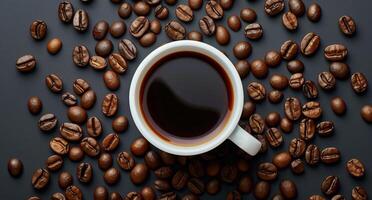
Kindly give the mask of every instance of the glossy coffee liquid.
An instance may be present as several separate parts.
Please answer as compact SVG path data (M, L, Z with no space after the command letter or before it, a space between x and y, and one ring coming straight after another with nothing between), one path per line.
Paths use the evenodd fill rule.
M224 69L215 61L211 58L203 54L192 52L179 52L167 56L159 60L146 75L142 84L140 101L143 114L150 128L162 138L172 143L189 146L203 143L216 136L221 129L228 118L233 105L233 93L231 84Z

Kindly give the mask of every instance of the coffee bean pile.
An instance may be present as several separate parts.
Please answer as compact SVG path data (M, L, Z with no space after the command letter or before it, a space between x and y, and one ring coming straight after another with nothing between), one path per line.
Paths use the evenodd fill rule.
M97 42L94 50L95 54L83 45L76 45L72 51L72 61L78 67L90 66L93 70L102 71L104 84L112 92L105 95L101 104L101 109L104 116L112 119L112 132L100 138L103 133L101 121L97 116L88 116L87 111L96 104L97 96L90 84L82 78L76 79L73 83L72 91L68 91L59 75L51 73L45 77L45 84L50 91L60 95L63 103L68 107L66 112L69 122L59 122L56 115L51 113L43 113L37 123L42 132L51 132L58 126L61 135L50 139L49 147L55 154L47 158L44 166L34 171L31 182L36 191L44 189L52 179L51 172L59 171L67 159L76 162L76 172L61 171L58 176L58 185L64 192L57 192L52 195L52 200L81 200L84 195L73 179L73 173L80 183L90 183L94 175L92 163L82 162L85 156L96 158L99 168L104 172L103 179L109 186L120 182L121 173L128 172L131 181L136 185L142 185L147 182L150 172L154 173L156 179L151 186L143 186L141 190L122 194L110 190L103 186L97 186L93 192L94 199L129 200L171 200L176 199L193 200L205 193L213 195L218 193L223 183L234 184L237 188L226 195L227 200L240 200L243 194L252 193L256 199L268 199L271 189L271 182L277 179L281 169L290 168L295 175L304 173L305 165L313 166L321 164L330 165L340 162L341 152L337 147L330 146L322 149L311 142L316 137L328 137L334 134L335 125L332 121L320 120L323 110L321 104L317 101L319 90L332 91L336 86L337 80L350 79L350 85L356 94L363 95L368 89L368 80L362 72L352 72L345 62L349 51L345 45L337 43L327 45L323 50L325 59L329 61L329 71L320 72L312 81L304 77L305 64L298 59L299 54L308 57L320 50L321 36L314 32L306 33L301 41L286 40L278 50L269 50L262 59L245 60L251 55L253 47L249 41L258 40L264 35L264 29L258 21L256 11L250 8L241 8L239 15L225 16L224 12L233 6L234 0L190 0L186 3L177 3L177 0L147 0L122 3L122 0L110 0L118 6L117 15L124 20L134 13L137 17L131 22L119 20L110 24L104 20L97 21L92 29L92 36ZM121 138L120 134L128 129L128 118L117 114L120 103L119 98L114 92L120 88L120 75L125 74L132 60L136 59L138 52L135 43L130 39L121 39L127 32L144 47L153 46L162 30L172 41L185 39L203 41L203 37L214 37L219 45L227 45L230 41L230 31L241 32L246 39L235 44L232 54L239 60L235 66L242 80L250 73L259 80L267 77L270 69L285 61L291 77L276 73L268 78L271 89L266 88L260 81L252 81L245 87L251 101L245 102L240 125L262 142L261 155L270 147L274 149L282 145L285 139L284 133L291 133L297 121L299 124L299 136L291 140L287 150L274 155L271 162L260 163L255 168L250 165L250 157L228 141L212 151L193 157L177 156L153 149L145 139L141 137L132 142L129 150L112 155L113 151L117 149ZM298 19L306 14L309 21L316 22L322 18L321 6L314 2L307 7L302 0L266 0L262 2L265 13L271 17L281 16L282 24L288 31L295 32L300 25ZM70 24L78 32L87 32L91 25L88 12L83 9L77 9L68 1L61 1L58 6L58 17L63 23ZM347 199L338 193L342 183L338 176L331 175L324 178L320 188L323 195L334 200ZM280 192L271 199L295 199L298 192L295 182L283 178L278 189ZM270 103L275 104L283 103L284 117L277 112L270 112L265 118L256 112L256 104L266 100L267 95ZM32 55L23 55L16 60L16 69L22 73L30 73L37 67L37 59ZM342 34L352 38L357 30L356 21L350 16L341 16L337 23ZM29 27L32 39L43 40L48 32L48 26L44 20L34 20ZM365 176L365 168L361 160L352 157L346 164L346 170L352 177L359 178ZM334 97L329 104L336 115L344 115L347 110L346 102L340 97ZM35 96L29 98L27 103L30 114L39 115L43 109L42 100ZM8 171L13 176L20 176L24 167L21 160L14 158L8 161ZM57 54L62 48L62 41L58 38L53 38L47 44L47 51L51 54ZM360 186L355 186L352 190L352 200L368 200L367 190ZM372 105L364 105L361 110L361 117L367 122L372 123ZM301 103L298 97L284 97L283 90L289 88L303 94L307 101ZM184 24L197 20L201 31L187 31ZM113 42L105 37L109 34L118 39L117 52L113 52L114 46ZM314 200L327 199L320 195L312 195L307 199ZM204 12L206 16L196 19L194 12ZM259 179L255 184L249 172L254 172ZM176 19L168 19L169 12L175 12ZM227 27L219 21L227 16ZM32 196L28 200L38 200L40 197ZM139 162L134 158L144 158L144 163ZM153 21L148 18L149 14L154 15ZM80 0L87 3L91 0ZM114 161L118 167L114 167Z

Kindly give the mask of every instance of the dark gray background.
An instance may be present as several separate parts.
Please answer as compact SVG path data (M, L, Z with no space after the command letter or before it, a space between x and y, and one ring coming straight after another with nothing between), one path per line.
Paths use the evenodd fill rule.
M98 99L95 108L89 111L89 115L96 115L104 121L105 134L109 133L111 120L103 117L99 107L103 95L109 92L105 87L102 80L102 72L98 72L88 67L84 69L78 68L71 62L71 49L78 44L86 44L93 55L95 42L91 36L91 30L95 22L102 19L112 22L119 19L116 12L118 6L106 0L95 0L90 4L83 4L77 0L73 0L74 7L86 9L90 15L90 31L83 34L77 33L71 25L62 24L57 17L57 8L59 1L41 0L1 0L0 4L1 12L0 51L1 69L0 76L1 94L0 101L1 109L0 132L1 136L0 145L0 199L25 199L33 193L47 200L53 192L61 191L57 185L57 173L52 173L50 186L44 191L35 191L31 185L31 174L37 167L43 167L46 157L52 154L48 146L48 141L59 133L41 133L36 126L40 115L34 116L29 113L26 106L27 98L33 95L39 96L43 102L43 113L51 112L56 114L60 122L66 121L66 108L60 100L60 96L49 92L44 84L44 77L51 72L61 76L64 82L65 90L72 91L72 81L78 78L85 78L97 93ZM371 125L366 124L359 115L360 109L363 105L372 103L372 95L370 91L365 95L359 97L352 91L349 81L337 81L337 89L329 93L320 90L320 100L324 109L323 119L333 120L336 125L335 135L330 138L317 138L313 141L322 148L329 146L339 147L342 152L342 161L333 167L322 164L316 167L307 167L304 176L294 176L289 169L281 171L278 180L273 183L272 194L277 193L279 180L286 178L292 179L297 183L299 194L298 199L304 199L312 194L320 194L320 183L326 175L339 175L342 182L341 191L349 200L352 187L356 185L363 185L371 194L372 188L371 170L372 165L371 152L372 132ZM371 1L365 0L354 1L346 0L334 0L320 1L324 13L319 23L312 23L304 16L299 19L299 30L294 33L287 32L281 24L281 16L271 18L266 16L263 10L263 0L252 1L240 0L235 2L233 9L227 12L226 15L238 14L242 7L251 7L257 10L258 20L264 27L264 37L256 42L252 42L253 52L249 59L262 58L266 51L273 49L278 50L283 41L291 38L299 43L304 34L311 31L318 33L322 39L321 50L328 44L339 42L345 44L349 49L350 56L347 61L352 72L360 71L365 73L368 78L372 78L371 53L371 39L372 31L370 13ZM116 92L120 98L120 107L119 114L130 116L128 105L128 90L133 73L140 62L147 54L158 46L170 40L162 32L155 45L146 49L139 47L139 56L135 62L131 62L127 73L121 77L121 89ZM324 59L322 54L319 50L314 57L309 58L299 57L306 65L305 75L309 79L314 81L317 73L328 70L329 63ZM358 26L358 34L352 38L347 38L340 33L337 24L338 18L345 14L353 16ZM29 53L35 55L38 63L36 71L27 75L16 72L15 62L18 57ZM361 159L367 168L367 176L361 180L350 177L345 170L345 161L354 157ZM36 19L44 19L48 25L47 39L39 42L33 40L29 34L29 24ZM337 95L343 96L348 106L347 115L338 118L328 106L331 98ZM12 178L7 172L6 161L12 157L19 157L23 162L25 167L23 175L19 178ZM102 179L102 173L95 165L94 169L95 177L90 185L81 185L75 178L74 182L82 188L86 199L92 199L93 188L98 185L105 185ZM252 162L252 166L261 161L270 161L273 153L286 149L291 138L299 136L297 127L291 134L285 134L285 145L264 155L258 155ZM205 41L228 53L233 62L236 61L230 51L236 42L245 39L242 32L236 33L231 32L232 40L227 47L218 46L213 38L205 38ZM140 135L130 119L130 129L121 135L121 144L118 150L127 150L131 141ZM122 194L139 189L131 185L126 172L122 171L122 177L120 183L109 188L110 191L118 191ZM53 37L60 37L63 42L63 49L58 55L52 56L46 52L46 42ZM257 110L262 115L274 110L283 113L282 105L272 105L266 102L258 105ZM205 13L203 9L196 13L196 18L192 23L187 25L188 30L198 30L197 21ZM270 75L278 72L289 76L284 62L278 67L270 70ZM218 199L223 199L228 191L233 189L234 185L223 185L223 190L218 194ZM74 174L76 164L66 160L63 170L67 170ZM288 89L284 92L286 97L293 95L305 100L300 93ZM250 75L243 81L244 87L256 78ZM172 6L170 19L174 17L174 6ZM215 198L204 194L203 199ZM116 51L118 40L113 39ZM128 25L134 16L125 21ZM127 32L125 38L133 39ZM219 23L226 24L226 17ZM87 162L96 162L86 157ZM269 87L267 80L261 80ZM250 199L252 195L244 197ZM308 6L310 1L305 1Z

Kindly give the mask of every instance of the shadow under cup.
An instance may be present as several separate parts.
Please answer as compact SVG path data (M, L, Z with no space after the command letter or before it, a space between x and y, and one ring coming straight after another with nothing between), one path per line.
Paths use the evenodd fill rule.
M210 56L200 52L186 50L167 54L155 61L151 66L140 83L139 102L142 116L147 125L157 137L166 142L178 146L186 146L190 147L204 144L219 135L229 120L231 116L234 105L234 93L231 81L228 74L220 63Z

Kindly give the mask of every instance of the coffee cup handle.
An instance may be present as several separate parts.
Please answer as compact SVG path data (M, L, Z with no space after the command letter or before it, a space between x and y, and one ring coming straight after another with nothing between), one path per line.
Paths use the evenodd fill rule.
M259 151L262 145L260 141L259 141L249 133L238 125L230 136L229 139L230 140L247 153L252 156L256 155Z

